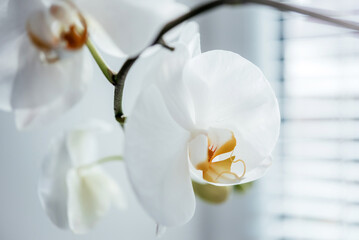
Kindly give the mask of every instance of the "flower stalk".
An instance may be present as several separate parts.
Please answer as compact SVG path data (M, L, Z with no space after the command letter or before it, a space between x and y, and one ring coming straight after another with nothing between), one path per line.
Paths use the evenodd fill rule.
M274 8L281 11L288 11L298 13L307 16L341 27L357 31L359 31L359 24L355 22L337 19L320 13L317 11L284 3L268 0L216 0L214 1L208 2L194 8L190 11L166 24L158 34L153 42L147 47L150 47L159 44L167 48L167 44L163 42L163 36L169 31L180 24L196 16L224 5L235 5L251 3L256 4L263 5ZM126 118L123 114L122 105L122 99L124 86L127 75L133 65L144 50L135 56L127 59L117 74L115 74L107 68L101 59L98 55L94 55L96 61L108 80L115 86L114 107L116 120L123 126Z
M228 4L233 1L223 0L217 0L215 1L209 2L196 7L187 13L171 21L164 26L155 39L149 47L159 44L167 48L168 48L166 43L164 43L163 36L169 31L175 27L188 20L200 14L211 10L220 6ZM129 71L133 65L140 56L143 51L137 55L126 60L126 61L122 66L118 73L114 76L115 82L115 90L114 103L115 117L118 122L123 126L126 118L123 114L122 105L122 100L124 84L127 75Z
M94 59L102 72L109 82L113 85L115 85L115 83L114 79L115 73L110 69L101 56L94 45L93 45L92 41L88 38L86 42L86 45Z

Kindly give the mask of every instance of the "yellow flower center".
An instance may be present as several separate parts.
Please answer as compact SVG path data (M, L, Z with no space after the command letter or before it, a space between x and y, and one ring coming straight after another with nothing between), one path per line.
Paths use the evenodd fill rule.
M236 156L233 155L236 144L236 139L233 133L230 139L220 146L216 146L210 142L210 139L208 139L208 156L207 161L202 162L196 165L196 169L203 171L203 177L206 181L215 183L219 183L222 178L225 180L230 180L234 178L239 180L245 175L246 171L246 165L244 161L240 159L235 160ZM243 165L243 172L239 177L236 173L232 171L232 164L236 163L240 161ZM219 157L225 154L230 154L230 156L224 160L214 161L216 157Z

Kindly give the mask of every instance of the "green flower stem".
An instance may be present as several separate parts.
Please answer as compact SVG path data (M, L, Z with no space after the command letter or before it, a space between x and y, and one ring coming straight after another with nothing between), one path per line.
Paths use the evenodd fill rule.
M115 84L114 78L115 74L108 66L103 59L90 39L91 38L88 38L86 44L86 45L93 57L99 67L104 75L107 79L112 85L116 85Z
M238 2L245 3L251 3L268 6L284 12L287 11L294 12L307 16L320 20L324 22L330 23L339 27L345 28L357 31L359 31L359 24L355 22L337 19L337 18L330 17L323 14L319 13L319 8L317 11L306 8L301 7L283 3L270 0L238 0Z
M287 11L294 12L320 20L341 27L357 31L359 31L359 24L354 22L339 19L324 15L317 11L280 2L269 0L215 0L203 4L194 8L190 11L183 15L166 24L159 33L153 42L149 47L158 44L168 48L167 44L163 42L163 36L172 29L185 21L190 19L195 16L224 5L235 5L251 3L268 6L281 11ZM113 75L113 83L115 86L115 97L114 104L115 116L118 122L123 126L126 118L123 114L122 107L122 102L123 90L125 83L126 77L129 71L138 58L140 57L141 53L137 54L139 55L127 59L127 60L122 66L118 73Z
M122 161L123 159L123 157L118 155L119 156L114 155L116 156L110 156L103 158L99 159L96 163L99 164L108 163L106 162Z
M165 43L162 37L169 31L180 24L200 14L216 8L223 5L232 4L233 0L216 0L214 1L208 2L194 8L190 11L183 15L167 23L161 30L158 34L155 39L149 47L159 44L170 50L174 50ZM115 82L115 86L114 107L116 120L123 126L126 119L127 118L123 115L122 104L123 89L127 74L133 65L140 56L142 52L137 55L126 60L119 71L114 77Z

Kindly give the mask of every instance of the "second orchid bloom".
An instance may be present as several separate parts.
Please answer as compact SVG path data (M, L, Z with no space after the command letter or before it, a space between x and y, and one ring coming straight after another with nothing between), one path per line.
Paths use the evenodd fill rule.
M60 135L51 142L48 152L43 162L41 174L39 181L39 195L42 205L48 216L55 225L64 229L69 229L75 233L80 234L86 233L93 228L100 218L102 218L109 210L111 205L114 205L121 209L126 207L126 199L116 181L108 174L104 170L101 165L106 162L121 160L116 156L109 157L98 159L98 147L97 134L106 133L113 131L112 126L105 122L97 120L94 120Z
M125 58L130 55L138 53L150 43L165 22L187 11L187 7L173 1L156 1L106 0L102 1L86 0L0 0L0 55L0 109L14 112L16 124L19 129L38 127L55 120L78 102L85 93L92 76L93 68L91 57L86 49L86 43L89 37L106 54L120 58Z
M212 51L200 54L197 33L190 39L188 30L181 33L187 41L179 40L172 45L176 48L174 52L163 50L156 53L155 61L144 75L144 87L136 100L124 102L133 107L127 112L128 118L125 127L126 140L125 145L125 158L130 180L141 203L159 225L172 226L183 224L190 220L195 211L195 200L191 179L216 185L229 185L245 183L260 178L271 164L271 154L279 135L280 117L277 100L268 82L261 71L254 65L237 54L225 51ZM134 91L128 87L125 91ZM140 60L138 65L144 64Z

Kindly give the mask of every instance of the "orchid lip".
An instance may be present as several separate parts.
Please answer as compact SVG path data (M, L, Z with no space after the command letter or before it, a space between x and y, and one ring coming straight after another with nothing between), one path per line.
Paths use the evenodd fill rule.
M236 159L236 156L234 155L234 151L237 146L237 141L232 131L230 131L231 136L228 140L221 144L215 143L215 141L211 141L210 137L207 136L208 141L207 148L207 157L202 161L194 166L198 170L202 171L202 178L208 182L213 183L220 183L238 181L242 180L246 172L246 164L244 160L240 159ZM243 166L242 173L239 174L232 170L232 165L240 162ZM227 132L229 130L224 130Z

